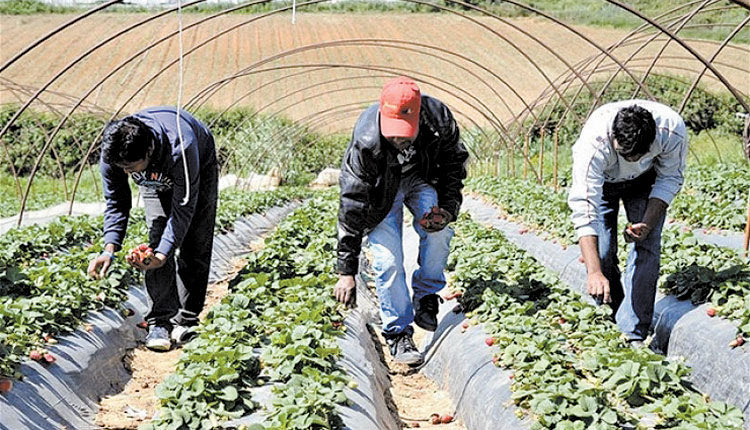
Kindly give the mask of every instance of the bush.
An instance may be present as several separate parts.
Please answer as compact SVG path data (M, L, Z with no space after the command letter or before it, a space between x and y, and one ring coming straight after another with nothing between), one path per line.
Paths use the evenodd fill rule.
M92 141L104 125L105 121L104 117L88 113L78 113L71 116L57 133L47 153L42 159L39 169L40 174L59 176L60 165L67 172L80 166L80 162ZM8 149L14 167L18 176L26 176L30 174L39 152L46 142L49 135L59 123L60 117L52 113L36 111L26 109L1 139ZM18 105L2 105L0 109L0 129L6 125L19 109ZM88 158L87 163L97 163L99 158L99 150L92 152ZM11 173L10 164L4 163L3 172Z

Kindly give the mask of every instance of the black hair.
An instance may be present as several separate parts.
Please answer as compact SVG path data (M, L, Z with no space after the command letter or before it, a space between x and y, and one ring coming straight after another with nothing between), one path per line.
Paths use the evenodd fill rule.
M654 140L656 135L656 125L653 116L648 110L636 105L633 105L619 110L615 117L612 128L613 135L617 142L619 147L617 151L622 157L628 157L642 155L648 152L651 144Z
M102 159L107 163L111 165L116 165L125 163L129 163L145 159L150 148L153 138L147 126L140 120L134 117L125 117L125 118L108 123L104 130L101 143L102 155Z

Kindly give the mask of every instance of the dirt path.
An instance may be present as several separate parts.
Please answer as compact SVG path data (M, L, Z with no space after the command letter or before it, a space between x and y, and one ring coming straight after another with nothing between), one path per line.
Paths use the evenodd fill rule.
M460 418L445 424L431 424L432 414L456 416L456 408L448 392L444 391L433 381L418 371L404 364L396 363L391 359L386 343L379 329L375 329L383 351L384 359L388 367L391 381L391 396L404 428L430 428L450 430L462 430L466 428ZM403 233L404 261L407 283L410 284L412 273L417 267L416 263L419 239L411 225L412 217L408 211L404 209ZM419 349L429 333L413 324L414 332L414 341ZM373 280L367 278L367 284L371 292L375 295L375 284ZM369 257L369 253L365 250L365 255Z
M448 415L455 416L455 406L447 393L439 388L437 384L422 374L406 365L396 363L391 360L390 356L386 351L385 356L386 364L390 370L391 386L391 394L404 428L419 428L451 430L462 430L466 428L460 420L455 420L446 424L431 424L431 414ZM427 333L419 328L415 328L414 340L418 346ZM378 337L384 351L389 350L383 338L379 333Z
M132 371L132 377L121 392L101 400L100 408L95 420L95 424L105 429L136 429L140 425L149 421L159 407L158 400L155 393L156 388L167 376L173 372L181 354L181 349L173 349L168 352L154 352L141 345L131 353L130 367ZM205 305L199 319L204 319L209 309L219 302L228 294L228 280L220 283L209 285ZM259 249L262 239L253 243L253 249ZM243 259L238 261L235 269L239 270L244 263Z

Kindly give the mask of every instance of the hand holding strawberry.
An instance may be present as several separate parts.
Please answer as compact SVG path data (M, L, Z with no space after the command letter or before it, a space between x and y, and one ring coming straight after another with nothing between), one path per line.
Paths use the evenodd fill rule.
M640 223L632 224L628 224L625 229L623 233L624 238L627 243L636 242L640 242L646 239L650 233L651 229L646 223Z
M444 229L447 224L452 221L452 215L447 211L434 205L430 210L423 215L419 222L420 227L428 233L436 232Z
M159 253L155 255L152 248L151 248L146 244L142 244L131 249L127 255L126 259L132 266L142 270L150 270L157 269L163 266L167 257Z

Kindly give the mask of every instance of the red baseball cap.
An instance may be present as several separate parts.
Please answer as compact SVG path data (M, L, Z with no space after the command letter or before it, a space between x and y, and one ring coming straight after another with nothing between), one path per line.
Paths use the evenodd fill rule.
M385 137L413 137L417 134L419 123L419 115L421 103L421 94L418 86L412 79L401 76L390 80L384 85L380 99L380 128L381 134Z

